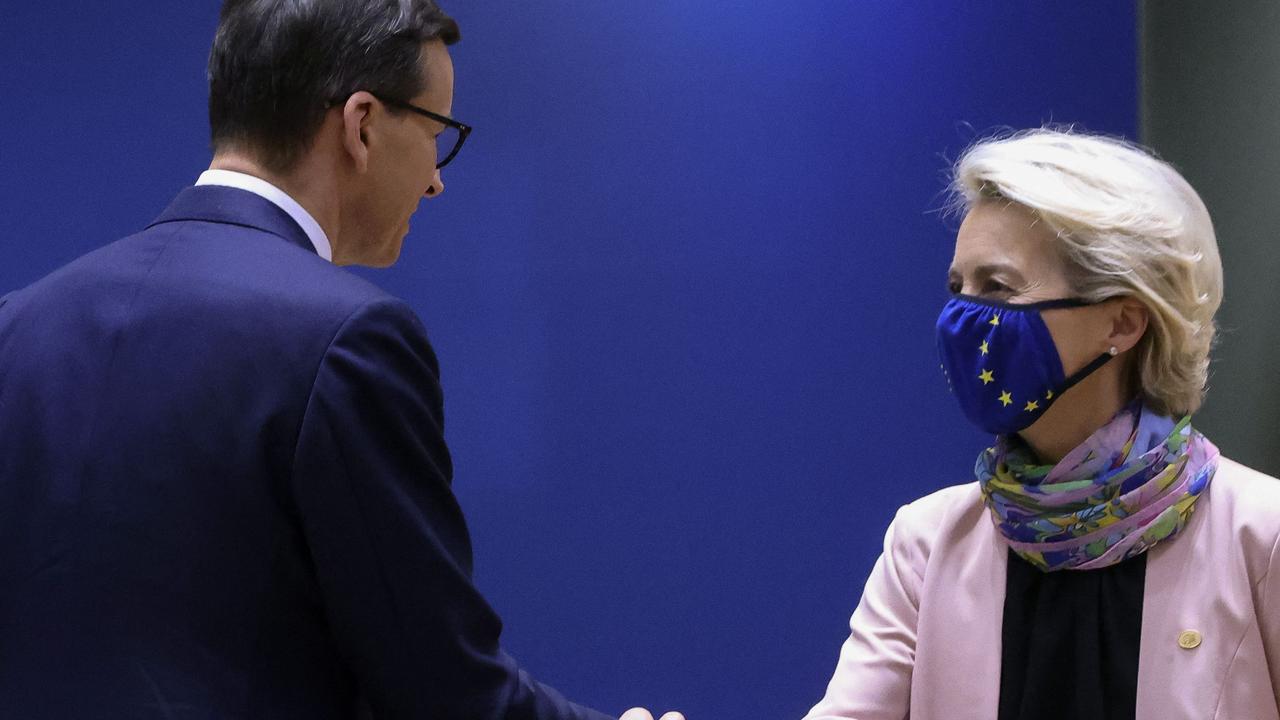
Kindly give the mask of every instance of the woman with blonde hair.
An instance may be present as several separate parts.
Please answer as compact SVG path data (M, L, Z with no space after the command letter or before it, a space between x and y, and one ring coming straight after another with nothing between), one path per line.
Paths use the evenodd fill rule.
M1212 225L1200 197L1175 170L1139 147L1114 138L1041 128L976 143L954 167L953 191L963 217L949 274L951 296L937 322L943 368L967 419L997 437L976 463L976 482L944 489L903 507L888 528L883 551L869 578L827 692L807 717L870 720L1224 719L1276 720L1280 669L1280 571L1273 571L1280 532L1280 483L1226 459L1190 422L1204 397L1223 273Z

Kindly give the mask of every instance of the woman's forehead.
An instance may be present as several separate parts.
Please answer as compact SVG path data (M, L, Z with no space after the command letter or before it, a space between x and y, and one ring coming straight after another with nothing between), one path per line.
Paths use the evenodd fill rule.
M1000 202L983 202L974 206L966 216L957 234L952 270L964 274L973 274L1002 267L1015 269L1023 273L1039 274L1044 272L1061 273L1063 264L1055 247L1055 233L1031 211L1016 205Z

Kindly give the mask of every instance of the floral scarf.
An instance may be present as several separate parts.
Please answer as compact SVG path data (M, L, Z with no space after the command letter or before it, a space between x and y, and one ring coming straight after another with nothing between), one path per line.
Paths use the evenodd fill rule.
M1218 449L1191 426L1189 415L1178 422L1147 410L1135 401L1055 465L1036 465L1031 450L1015 436L1002 436L978 458L976 472L984 499L1002 536L1017 554L1046 572L1063 569L1086 570L1112 565L1145 552L1159 542L1174 536L1183 528L1218 467Z

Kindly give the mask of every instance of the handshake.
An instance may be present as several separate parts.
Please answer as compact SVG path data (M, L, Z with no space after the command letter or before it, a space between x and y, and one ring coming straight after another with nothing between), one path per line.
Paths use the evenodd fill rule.
M652 714L647 710L643 708L633 708L622 715L618 720L654 720ZM680 713L672 711L663 715L659 720L685 720L684 716Z

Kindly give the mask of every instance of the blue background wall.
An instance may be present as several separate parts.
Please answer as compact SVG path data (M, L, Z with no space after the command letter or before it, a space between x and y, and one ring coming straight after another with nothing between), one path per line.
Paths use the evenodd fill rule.
M507 645L535 674L580 701L617 712L634 703L684 709L692 718L798 717L821 695L884 530L897 506L947 484L966 481L983 438L965 425L938 374L931 326L941 304L954 224L936 215L946 162L980 132L1052 121L1133 136L1137 125L1135 15L1131 3L918 2L900 3L800 0L778 3L456 0L446 6L462 23L455 115L478 129L449 170L444 197L424 205L395 269L362 273L410 302L422 314L440 354L458 491L475 533L478 582L508 621ZM218 3L150 2L6 5L0 12L0 292L26 284L80 254L142 226L207 165L204 64Z

